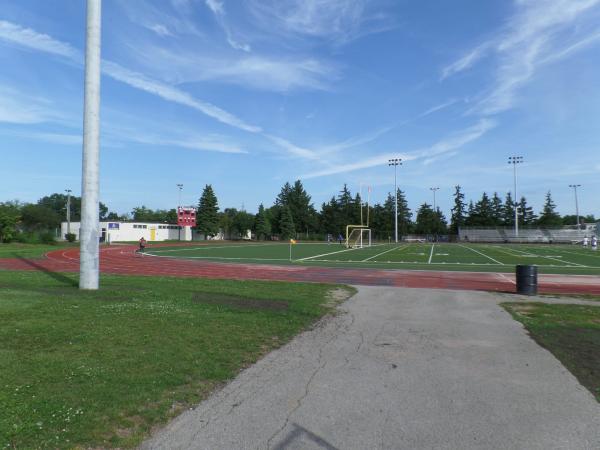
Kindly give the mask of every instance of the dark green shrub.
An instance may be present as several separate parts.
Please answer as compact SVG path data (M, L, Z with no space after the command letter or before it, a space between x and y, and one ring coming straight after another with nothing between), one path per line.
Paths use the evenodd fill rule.
M48 232L43 232L39 234L39 241L44 244L54 244L55 242L55 237L54 233L47 231Z
M67 233L65 234L65 238L69 243L75 242L76 238L76 234L74 233Z

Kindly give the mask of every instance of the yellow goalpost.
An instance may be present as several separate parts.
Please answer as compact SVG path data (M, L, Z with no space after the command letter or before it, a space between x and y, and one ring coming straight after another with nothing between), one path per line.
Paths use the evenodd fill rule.
M367 209L366 220L366 225L363 220L363 210L362 193L361 191L360 214L361 225L346 225L346 248L361 248L367 246L371 246L371 230L369 227L369 199L371 189L369 185L368 192L369 193L366 205ZM362 184L361 189L362 191Z

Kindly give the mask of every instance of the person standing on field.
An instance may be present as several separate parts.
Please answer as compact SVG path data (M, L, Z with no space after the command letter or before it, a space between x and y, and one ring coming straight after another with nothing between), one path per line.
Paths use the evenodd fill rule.
M146 241L144 237L141 237L139 241L139 252L142 253L144 252L146 244Z
M598 240L596 235L593 235L591 239L591 246L592 250L596 251L598 246Z

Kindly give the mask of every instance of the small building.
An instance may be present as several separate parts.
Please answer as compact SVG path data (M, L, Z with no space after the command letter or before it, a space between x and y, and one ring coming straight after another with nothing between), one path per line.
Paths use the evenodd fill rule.
M126 242L137 241L143 237L148 241L156 241L177 240L188 241L205 240L204 234L197 232L190 227L181 227L175 224L158 223L127 221L101 221L99 239L103 242ZM70 222L70 232L76 235L76 240L79 240L80 226L80 222ZM61 222L61 239L65 241L68 227L68 222ZM220 239L218 236L213 239Z

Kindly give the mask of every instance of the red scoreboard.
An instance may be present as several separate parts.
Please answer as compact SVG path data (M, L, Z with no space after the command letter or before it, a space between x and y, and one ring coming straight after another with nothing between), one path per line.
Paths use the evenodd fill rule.
M191 207L178 207L178 226L188 226L192 227L196 226L196 209Z

